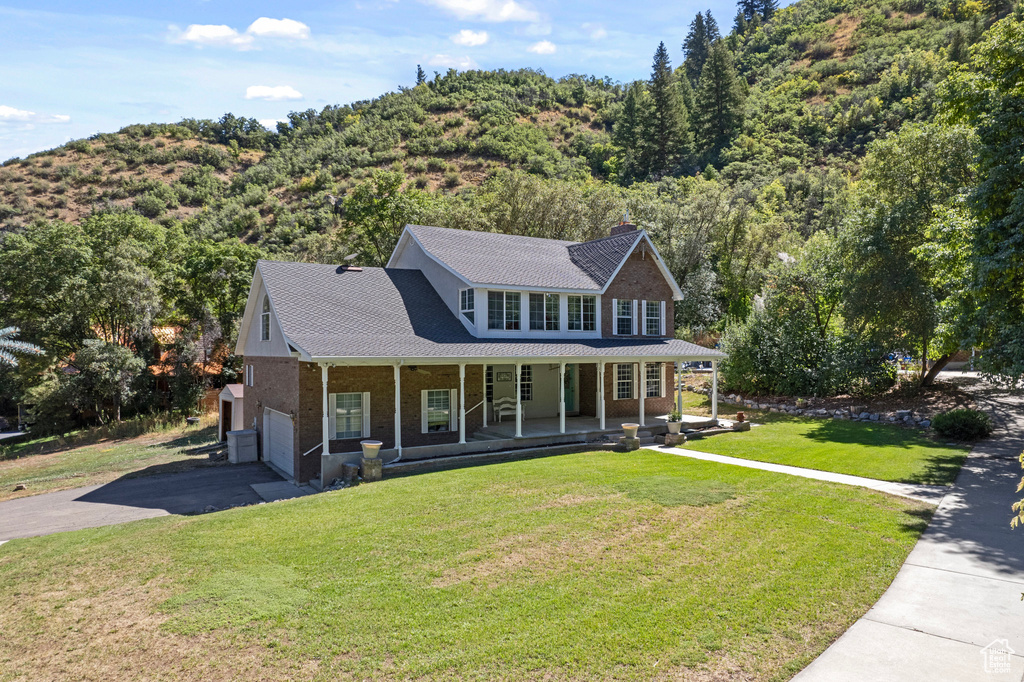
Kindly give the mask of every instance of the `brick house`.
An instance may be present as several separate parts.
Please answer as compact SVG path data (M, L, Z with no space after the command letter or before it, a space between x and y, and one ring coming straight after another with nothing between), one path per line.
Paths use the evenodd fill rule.
M298 482L330 482L345 461L358 461L362 439L381 440L383 460L412 459L586 440L631 420L650 427L673 408L674 363L709 360L715 370L723 353L673 338L673 305L683 295L645 231L622 222L607 237L582 243L424 226L407 225L385 269L260 260L254 275L235 353L244 356L244 424L258 431L263 459Z

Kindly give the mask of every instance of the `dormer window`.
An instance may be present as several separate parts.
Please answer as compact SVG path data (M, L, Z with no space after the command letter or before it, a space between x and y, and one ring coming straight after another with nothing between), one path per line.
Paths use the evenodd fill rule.
M261 341L270 341L270 308L269 297L264 295L262 306L260 335Z
M474 290L470 288L460 290L460 312L470 323L475 324L475 311Z
M531 330L548 331L558 331L560 327L559 294L530 293L529 298L529 321Z
M488 329L497 330L517 331L521 329L521 300L519 292L505 291L488 291Z
M569 295L567 298L568 320L568 331L596 331L596 296L589 296Z

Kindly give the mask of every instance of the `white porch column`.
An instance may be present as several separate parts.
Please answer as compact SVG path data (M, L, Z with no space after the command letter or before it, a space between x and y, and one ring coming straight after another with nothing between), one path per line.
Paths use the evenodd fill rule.
M321 364L322 394L322 453L324 456L329 455L329 414L328 373L328 368L327 364Z
M566 429L566 414L565 391L565 373L566 363L561 361L559 368L559 417L560 433L565 433Z
M488 424L488 414L487 395L487 382L486 378L487 370L487 366L485 363L482 367L482 394L483 428L487 428Z
M676 377L676 406L678 411L682 414L682 389L683 383L682 376L683 362L680 360L675 363L677 372Z
M598 381L598 401L597 399L598 410L599 426L600 430L605 430L605 424L605 363L601 361L597 363Z
M401 436L402 429L401 412L401 391L400 374L401 366L397 364L393 366L394 372L395 395L394 393L395 405L394 430L394 438L395 448L398 454L398 458L401 458L402 451Z
M638 362L639 372L639 388L638 395L639 399L638 403L639 409L639 423L641 427L646 426L645 421L645 399L647 390L646 373L646 364L642 358Z
M718 401L717 397L718 393L718 364L717 360L712 360L712 394L711 398L712 408L712 419L718 419Z
M516 426L515 437L518 438L522 437L522 416L521 393L521 375L522 363L515 363L515 370L516 377L515 381L516 403Z
M459 363L459 382L460 386L459 395L459 444L466 444L465 429L466 406L465 403L465 363Z

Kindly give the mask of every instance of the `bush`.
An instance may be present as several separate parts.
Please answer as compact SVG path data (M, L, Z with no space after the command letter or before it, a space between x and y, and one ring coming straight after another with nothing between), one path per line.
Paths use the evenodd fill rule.
M962 408L937 415L932 422L932 427L942 437L961 441L976 440L988 436L992 431L992 425L990 417L985 413L977 410Z

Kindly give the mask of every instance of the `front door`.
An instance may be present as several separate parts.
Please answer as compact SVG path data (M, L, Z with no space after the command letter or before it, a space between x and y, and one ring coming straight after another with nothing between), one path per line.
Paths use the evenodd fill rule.
M565 375L563 389L565 408L566 412L568 413L577 411L576 400L576 365L572 364L566 364Z

